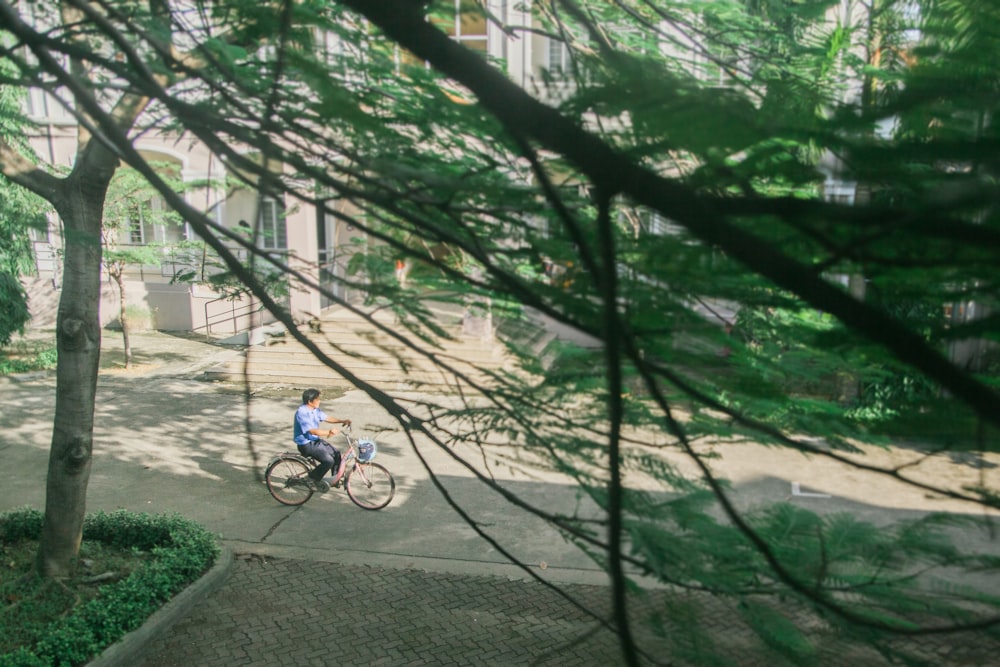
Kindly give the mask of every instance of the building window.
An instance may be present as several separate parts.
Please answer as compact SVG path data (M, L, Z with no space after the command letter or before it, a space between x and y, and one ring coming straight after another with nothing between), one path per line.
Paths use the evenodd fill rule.
M546 37L547 44L546 55L546 66L550 74L554 75L567 73L569 65L569 57L568 48L564 42L558 39Z
M826 180L823 186L823 198L825 201L841 205L850 206L854 205L856 192L856 183L852 182L836 180Z
M488 53L487 17L486 13L477 0L450 0L435 4L427 16L427 20L454 40L471 49L480 52L484 55ZM397 66L404 65L421 65L425 68L430 69L429 63L420 60L413 54L396 46L395 49Z
M626 221L635 226L635 230L636 236L664 236L671 235L676 236L684 233L684 228L664 216L657 211L649 209L643 208L636 211L636 216L626 216Z
M469 48L483 53L487 53L487 20L486 13L476 0L453 0L447 8L434 12L431 16L431 21L454 39Z
M173 243L178 242L188 237L184 226L180 225L174 216L172 216L164 200L160 196L155 196L145 201L134 201L129 207L127 220L119 234L119 242L132 245L142 245L156 243Z
M342 39L336 34L330 31L322 30L318 30L316 34L316 41L318 45L319 52L324 62L331 64L335 63L344 53L344 47Z
M145 239L143 207L139 205L131 206L129 216L128 225L129 243L133 245L145 245Z
M671 225L658 211L651 211L645 221L644 227L647 234L657 236L662 236L669 233Z
M704 63L700 78L707 84L711 86L726 87L731 86L734 81L734 69L737 64L737 55L733 49L720 46L711 46L703 55Z
M129 243L135 245L143 245L145 242L142 222L140 217L139 219L134 219L130 221L129 234Z
M261 248L268 249L283 249L287 248L286 235L286 224L283 211L279 203L271 198L263 198L259 203L258 243Z

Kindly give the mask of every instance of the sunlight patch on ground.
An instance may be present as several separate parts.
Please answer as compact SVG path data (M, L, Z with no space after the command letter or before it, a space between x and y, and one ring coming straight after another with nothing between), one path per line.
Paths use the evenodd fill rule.
M162 364L134 364L127 368L120 366L114 366L101 368L99 372L102 375L107 375L128 377L131 376L142 376L158 368L162 367Z

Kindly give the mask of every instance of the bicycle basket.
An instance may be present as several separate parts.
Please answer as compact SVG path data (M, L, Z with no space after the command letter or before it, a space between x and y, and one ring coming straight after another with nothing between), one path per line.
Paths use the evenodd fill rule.
M359 439L357 443L358 460L364 462L371 461L375 456L377 452L376 444L373 440L367 439Z

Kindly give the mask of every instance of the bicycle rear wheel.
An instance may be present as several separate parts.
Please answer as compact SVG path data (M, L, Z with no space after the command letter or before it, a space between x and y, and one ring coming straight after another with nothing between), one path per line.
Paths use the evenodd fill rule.
M279 502L286 505L300 505L306 502L314 493L307 476L311 469L306 463L299 459L291 457L280 457L273 461L268 467L265 474L265 480L270 494Z
M364 509L377 510L387 506L394 496L395 488L394 479L387 469L378 464L367 462L359 462L351 470L345 482L345 487L349 497L355 504Z

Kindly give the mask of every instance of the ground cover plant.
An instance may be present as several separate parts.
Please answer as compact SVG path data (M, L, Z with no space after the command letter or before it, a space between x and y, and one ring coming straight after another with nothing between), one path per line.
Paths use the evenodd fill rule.
M57 354L53 339L51 343L26 340L13 342L4 348L0 348L0 376L43 370L51 370L56 368Z
M42 512L28 507L0 514L0 664L4 667L41 667L51 665L83 664L139 626L169 599L198 578L214 563L219 551L213 536L200 526L177 515L154 516L123 511L89 514L84 523L84 537L76 569L70 577L59 579L37 577L33 569L43 518Z

